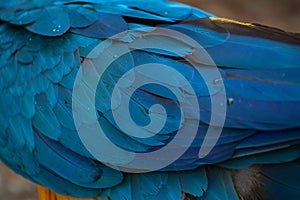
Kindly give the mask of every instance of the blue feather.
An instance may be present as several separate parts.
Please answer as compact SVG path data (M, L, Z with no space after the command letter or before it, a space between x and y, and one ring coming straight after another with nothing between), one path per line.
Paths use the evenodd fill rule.
M67 0L63 1L51 0L16 1L4 0L0 6L0 157L8 166L21 175L58 193L76 197L94 197L137 200L155 199L177 200L182 199L185 193L200 199L240 199L232 178L232 169L240 170L256 164L262 165L264 189L268 196L275 199L291 195L299 197L298 175L300 151L299 116L300 95L299 91L300 39L298 35L259 25L217 18L213 15L186 5L160 0L143 1L139 0ZM198 127L195 139L183 134L173 151L179 151L192 141L181 157L174 161L169 156L148 158L154 165L164 160L173 162L156 172L132 174L112 169L97 161L81 141L74 122L74 112L83 112L80 124L90 120L89 111L71 109L74 103L94 102L98 123L112 143L125 150L138 153L153 152L169 144L185 126ZM123 105L124 98L129 99L130 116L124 116L124 109L116 117L128 127L133 127L128 123L130 117L138 127L150 124L150 116L162 121L163 111L151 111L152 105L161 104L167 114L165 126L157 132L145 127L145 131L154 136L140 139L125 132L112 114ZM205 158L199 158L199 151L205 139L212 116L222 117L221 110L212 113L212 96L218 100L227 99L226 119L224 127L213 125L214 130L223 129L212 151ZM163 73L136 69L134 67L148 63L164 65L181 74L187 83L182 82L170 73L168 87L159 84L165 83ZM117 89L115 100L111 101L113 91L121 76L127 85L139 78L156 82L137 88L131 97L125 85ZM189 104L192 97L200 103L199 112L193 106L186 114L188 119L183 119L180 106ZM86 79L82 86L74 84L77 75ZM89 84L96 84L97 88L94 96ZM181 98L175 95L172 89L183 92ZM101 69L107 64L111 64L103 74ZM203 49L213 60L204 58ZM78 88L80 96L74 97L73 92ZM195 91L195 95L185 86L190 85ZM164 28L166 34L161 35L160 28ZM135 71L134 75L125 74L131 70ZM274 189L279 190L276 194L269 193ZM93 126L89 126L90 132L94 133ZM100 42L102 47L94 51ZM119 57L121 52L129 52ZM96 82L94 77L102 79ZM119 157L120 161L127 158ZM94 62L101 62L99 66Z

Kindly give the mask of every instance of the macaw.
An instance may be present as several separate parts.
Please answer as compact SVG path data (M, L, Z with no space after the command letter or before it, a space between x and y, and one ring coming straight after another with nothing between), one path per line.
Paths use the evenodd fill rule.
M172 200L190 199L213 200L300 199L300 35L261 25L225 19L187 5L161 0L31 0L1 0L0 7L0 155L2 161L15 172L39 185L39 198L45 200L63 200L81 198L121 200L157 200L161 199Z

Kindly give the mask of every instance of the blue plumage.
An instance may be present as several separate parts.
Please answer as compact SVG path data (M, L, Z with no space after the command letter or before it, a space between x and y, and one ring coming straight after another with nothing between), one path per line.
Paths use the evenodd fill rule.
M203 200L220 199L255 199L263 198L280 199L289 195L295 199L300 198L298 178L293 178L299 170L300 114L299 70L300 66L300 36L264 26L218 18L208 13L186 5L159 0L142 1L138 0L81 0L5 1L0 3L0 155L3 162L21 175L58 193L75 197L95 197L115 199L163 199L177 200L190 196ZM88 124L88 136L95 136L94 124L89 121L94 116L110 141L128 152L144 153L155 152L168 145L179 135L179 142L170 150L171 154L148 157L145 163L158 164L165 161L171 162L157 171L146 173L126 173L119 169L108 167L105 162L98 161L93 153L86 148L78 132ZM212 150L204 158L199 157L199 150L205 142L209 127L222 131ZM222 118L222 109L212 110L212 98L217 99L219 104L227 107L224 125L210 124L212 117ZM252 166L260 166L253 170L255 175L260 174L254 182L246 180L250 176L242 176ZM156 81L156 84L148 84L136 88L128 86L139 80ZM146 70L134 68L149 63L158 65L162 68L153 72L150 65ZM151 137L140 138L127 132L121 127L125 124L136 134L147 134ZM126 99L129 103L131 123L122 106ZM90 105L94 102L92 107L74 109L74 104ZM164 78L163 65L170 67L168 77ZM175 160L170 156L183 149L183 153ZM115 158L119 163L128 162L126 157ZM101 153L109 156L111 149L104 149ZM125 73L121 86L115 87ZM84 114L81 119L76 119L76 113ZM213 60L205 58L204 49ZM77 78L84 81L82 85L77 85ZM158 131L159 123L165 120L164 125ZM143 127L135 131L132 127L136 125ZM188 133L196 127L195 136ZM259 195L252 197L254 188ZM165 109L161 109L152 105L162 105ZM180 77L174 76L175 72L181 73ZM192 105L195 98L199 105ZM181 91L177 97L173 91ZM157 123L151 127L151 119ZM110 66L103 72L105 64ZM102 79L96 83L94 77ZM122 52L128 52L121 56L117 54ZM185 108L188 114L181 114ZM161 29L168 30L162 35ZM122 112L114 114L119 108ZM80 95L73 95L78 90Z

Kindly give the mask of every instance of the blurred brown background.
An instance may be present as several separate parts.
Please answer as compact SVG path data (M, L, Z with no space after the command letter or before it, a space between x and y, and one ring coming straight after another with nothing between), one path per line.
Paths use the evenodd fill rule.
M177 1L196 6L202 9L212 13L218 16L249 22L254 22L281 28L293 32L300 32L300 0L230 0L179 0ZM34 185L26 181L13 173L0 164L0 200L36 200L37 198L36 191Z
M283 29L292 32L300 32L300 0L177 0L177 1L195 6L214 14L220 17L224 17L242 21L259 23Z

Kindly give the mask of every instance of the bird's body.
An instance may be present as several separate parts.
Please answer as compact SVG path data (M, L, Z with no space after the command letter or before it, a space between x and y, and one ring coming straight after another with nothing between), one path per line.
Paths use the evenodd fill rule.
M85 0L51 1L5 1L0 3L0 146L0 156L3 162L16 172L28 179L60 194L79 198L122 199L164 199L177 200L182 199L184 195L206 200L221 199L281 199L289 195L290 199L298 199L300 195L299 175L300 163L300 36L264 26L219 18L200 10L185 5L156 0L146 1L135 0L122 1ZM196 129L195 135L187 131L182 133L174 146L175 152L184 151L175 161L167 151L162 157L146 157L145 165L139 163L135 172L114 169L100 162L82 141L81 132L89 121L90 106L80 111L81 102L95 102L96 119L112 143L128 152L145 153L154 152L172 143L179 131ZM165 126L157 132L144 128L144 133L154 135L148 138L140 138L124 133L120 122L131 127L129 118L119 114L114 115L114 110L121 108L128 91L125 86L115 92L114 87L124 74L141 65L147 66L136 71L142 80L155 81L136 89L131 95L129 106L132 119L141 127L151 124L149 116L163 121L162 114L167 114ZM203 157L199 156L203 144L208 144L214 137L205 139L209 127L221 133ZM152 77L149 62L157 66L170 65L169 82L163 80L164 68L157 70ZM178 71L188 82L196 93L191 93L188 87L175 76ZM95 77L101 78L95 90L94 96L90 94L90 85ZM121 156L114 160L120 166L127 162L127 158ZM110 58L115 61L105 71L101 71ZM156 104L162 105L166 111L151 109ZM186 119L182 117L182 104L187 110ZM123 84L134 81L130 73ZM215 111L211 108L215 101L221 107ZM151 169L166 161L167 165L155 170ZM102 149L105 154L116 153L110 149ZM214 125L209 122L214 116L218 119ZM200 106L190 104L195 98ZM84 87L78 86L78 78L83 83ZM182 91L178 98L173 91ZM140 170L153 171L146 173L136 173ZM86 134L94 135L92 127ZM114 53L125 52L121 57ZM79 120L77 113L84 114ZM218 121L225 115L225 121ZM95 67L94 61L101 65ZM162 88L158 83L166 84ZM121 121L117 122L116 115Z

